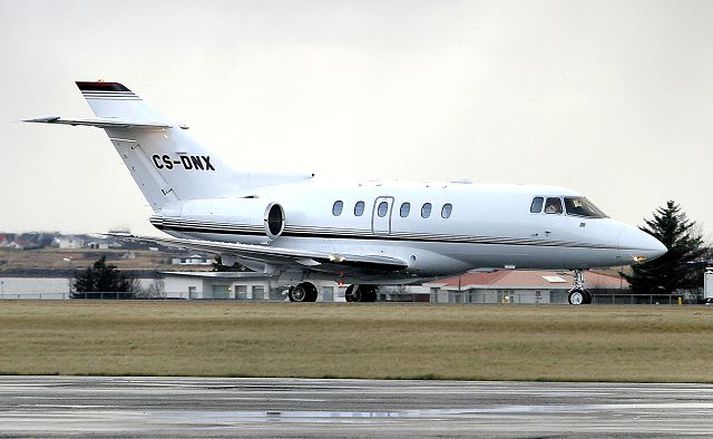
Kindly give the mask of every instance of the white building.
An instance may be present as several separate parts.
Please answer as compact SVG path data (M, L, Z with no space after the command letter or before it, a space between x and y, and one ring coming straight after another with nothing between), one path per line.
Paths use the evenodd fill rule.
M423 285L430 288L431 302L446 303L518 303L527 304L550 303L567 303L568 290L572 287L573 278L571 274L564 272L524 270L503 270L494 272L475 272L438 280ZM619 276L589 270L585 275L586 282L584 287L594 293L613 293L628 294L629 284Z
M87 248L94 249L109 249L110 247L108 242L100 241L93 241L86 244Z
M252 272L164 272L164 290L166 298L203 299L263 300L288 300L285 289L279 289L274 281L268 275ZM344 292L347 285L339 285L335 282L315 282L315 284L319 292L318 302L325 302L344 301Z
M65 236L61 236L54 238L53 245L62 249L74 249L83 248L85 242L83 238L76 236L69 235Z
M212 265L214 258L205 256L198 254L194 254L186 257L180 257L172 258L171 265Z

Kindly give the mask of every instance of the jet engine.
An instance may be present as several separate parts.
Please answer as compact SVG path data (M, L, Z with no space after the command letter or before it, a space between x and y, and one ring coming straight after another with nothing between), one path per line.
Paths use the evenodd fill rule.
M284 210L280 204L273 202L268 204L265 210L264 219L265 231L267 236L270 240L274 240L282 234L285 224L285 215Z

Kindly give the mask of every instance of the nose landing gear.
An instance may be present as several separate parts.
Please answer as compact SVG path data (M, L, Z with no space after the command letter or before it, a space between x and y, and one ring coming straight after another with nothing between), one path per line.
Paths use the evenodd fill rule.
M590 292L585 289L584 286L585 282L583 272L582 270L574 270L574 274L575 278L573 287L569 290L568 295L568 303L572 305L576 305L591 304L592 300L592 296Z

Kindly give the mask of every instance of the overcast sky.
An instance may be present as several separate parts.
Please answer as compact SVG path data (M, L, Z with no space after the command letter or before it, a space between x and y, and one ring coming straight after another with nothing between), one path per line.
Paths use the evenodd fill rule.
M103 232L116 227L129 227L133 232L157 234L146 221L151 210L101 129L21 124L18 119L49 114L84 118L92 115L73 80L119 80L171 118L190 125L192 135L239 168L309 171L325 177L356 179L445 180L467 176L478 182L544 183L565 186L584 193L611 216L636 225L668 199L678 200L710 239L713 230L713 1L431 1L326 1L238 2L10 1L0 0L0 213L0 231L58 230L68 232Z

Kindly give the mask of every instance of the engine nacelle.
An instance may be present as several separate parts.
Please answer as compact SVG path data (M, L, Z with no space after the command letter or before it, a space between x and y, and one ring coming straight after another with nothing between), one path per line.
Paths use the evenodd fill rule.
M273 202L267 205L264 215L264 224L267 237L271 240L273 240L280 236L284 230L285 224L285 214L284 210L280 204Z
M252 232L249 236L244 237L240 242L256 244L265 242L265 238L271 241L277 238L282 234L285 227L285 210L280 204L255 197L245 197L243 198L225 198L188 200L183 204L180 212L177 216L181 216L186 220L200 223L215 224L218 229L223 224L249 227ZM264 230L264 235L256 236L253 231L258 227ZM241 233L236 231L236 235Z

